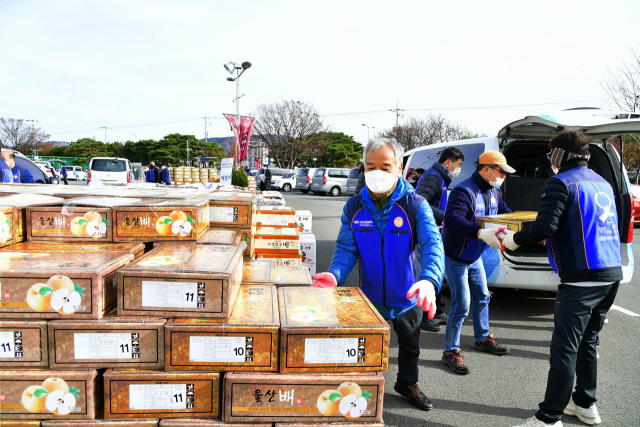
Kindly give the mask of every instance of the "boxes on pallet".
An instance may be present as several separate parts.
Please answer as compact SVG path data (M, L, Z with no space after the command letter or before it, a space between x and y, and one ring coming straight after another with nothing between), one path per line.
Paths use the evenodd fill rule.
M44 421L41 427L131 427L132 423L136 427L158 427L159 420L157 419L118 420L108 420L101 419L97 420L69 421Z
M104 419L141 418L196 417L201 416L219 418L220 412L222 385L222 377L220 373L214 372L166 372L147 370L127 370L109 369L104 374Z
M202 418L176 418L172 419L162 419L159 424L160 427L218 427L222 426L233 427L272 427L272 423L262 423L258 422L254 423L243 423L239 424L235 423L231 424L222 421ZM324 427L330 427L329 425Z
M267 253L288 254L300 254L300 235L297 229L293 228L267 227L258 227L255 237L255 252L259 254Z
M389 325L359 288L336 288L284 287L278 289L281 327L280 372L332 372L383 371L388 368L389 338Z
M311 275L316 274L316 263L317 249L315 235L311 234L300 234L300 247L302 259L302 265L308 268Z
M257 206L255 196L248 193L216 192L205 197L209 200L209 215L210 227L215 228L223 227L226 228L248 228L254 226L256 221L256 212Z
M15 368L19 367L26 368L49 368L48 338L47 321L39 320L0 320L0 347L2 347L2 352L0 352L0 369Z
M145 247L143 243L137 242L109 243L87 242L83 244L69 243L60 243L38 242L32 241L30 242L22 242L7 248L0 249L0 257L5 256L20 256L27 258L34 258L50 256L49 254L74 253L96 253L115 252L130 253L136 258L140 257L144 252Z
M242 285L264 285L273 286L275 282L275 262L272 260L261 260L245 259L243 266L243 276Z
M243 256L251 258L255 255L255 247L254 249L256 227L254 226L250 228L234 228L216 227L216 229L223 230L238 231L241 235L241 242L246 242L246 247L244 247Z
M169 320L166 326L165 351L165 370L170 371L278 371L279 323L277 289L272 286L242 286L240 290L234 310L228 319L177 319Z
M310 286L312 282L308 268L303 265L299 266L276 266L276 275L274 284L279 287L282 286Z
M24 192L18 194L2 193L2 203L0 203L0 210L4 215L4 223L1 219L3 215L0 215L0 248L6 246L27 240L27 231L26 210L28 206L33 206L47 204L61 203L65 200L63 198ZM1 187L7 187L6 184ZM7 232L11 233L10 237Z
M236 246L222 245L166 244L159 246L134 262L118 271L118 316L152 316L164 318L183 317L202 317L226 318L231 314L242 280L242 250Z
M31 253L26 258L22 252L2 253L3 268L0 289L0 318L49 319L99 319L115 305L117 293L116 283L117 269L125 265L133 259L133 255L121 252L87 253L79 252L74 254L41 252Z
M356 421L360 424L365 423L382 422L384 387L384 378L381 373L358 373L324 374L314 373L298 374L244 373L233 373L226 374L225 385L224 420L228 422L280 422L327 423Z
M263 206L257 209L257 220L256 225L259 227L296 227L296 210L290 207L279 207Z
M301 234L313 234L312 227L312 213L308 210L297 210L295 214L295 221L298 228Z
M54 419L58 420L71 419L88 420L95 419L99 411L101 377L96 370L48 370L36 369L26 370L13 369L9 370L0 370L0 386L4 399L0 404L3 420L19 419L24 420L47 420Z
M51 369L60 368L76 369L83 368L122 368L145 369L162 369L164 365L164 325L167 320L148 318L117 318L114 310L100 320L87 321L77 320L67 320L51 321L48 326L49 340L50 365Z

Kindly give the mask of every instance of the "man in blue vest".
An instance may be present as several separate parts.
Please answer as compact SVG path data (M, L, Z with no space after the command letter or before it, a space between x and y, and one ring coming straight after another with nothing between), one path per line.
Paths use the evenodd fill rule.
M14 177L10 166L7 160L8 155L4 153L10 152L10 150L3 150L1 154L0 161L0 184L9 184L14 183Z
M440 226L442 225L448 196L448 188L451 183L453 177L457 177L460 173L462 164L464 161L464 155L460 150L455 147L448 147L443 150L439 160L423 173L417 185L416 193L427 200L433 212L436 223ZM436 297L436 313L433 319L424 318L421 324L421 328L427 331L434 332L439 332L441 328L440 324L446 324L447 318L445 311L445 304L441 298L442 294L440 292Z
M3 150L1 156L3 161L9 166L11 170L13 175L13 179L14 183L34 183L34 179L32 175L28 170L17 165L15 158L15 153L10 150Z
M60 173L63 179L64 183L64 185L68 185L67 176L67 170L65 166L65 164L62 164L60 171Z
M331 265L327 272L314 275L314 287L332 287L343 285L349 273L359 260L360 287L384 318L391 320L398 337L399 348L397 381L394 387L395 391L408 398L413 405L422 410L430 410L432 405L428 398L422 393L418 385L418 363L420 351L420 324L425 310L432 319L435 312L435 294L439 292L444 274L442 241L430 208L426 200L416 194L410 184L400 177L402 172L403 149L393 138L379 138L368 143L364 149L363 157L366 185L360 193L350 198L343 209L342 222ZM418 277L414 276L413 261L413 251L419 242L422 261Z
M511 251L523 245L532 245L546 239L550 264L559 275L561 283L557 293L554 318L554 327L550 349L550 366L545 397L534 417L526 421L522 426L562 426L562 413L576 416L587 425L599 424L601 420L596 407L597 364L596 337L600 330L602 323L616 296L620 281L623 277L615 196L609 182L588 167L590 138L576 131L564 131L551 140L549 157L555 174L545 185L536 221L527 229L519 233L507 232L503 245ZM575 391L572 396L574 377L577 377Z
M445 332L445 345L442 362L457 374L468 374L471 370L464 363L460 348L460 336L462 325L471 308L475 340L474 349L500 355L508 354L509 350L498 343L489 330L489 293L482 258L483 251L488 250L487 245L497 249L501 249L501 244L496 234L497 230L483 229L476 224L476 217L512 212L500 197L498 189L508 173L514 173L514 169L508 165L503 154L496 151L487 151L482 154L476 163L476 170L471 177L458 184L450 193L445 213L442 237L444 245L446 275L451 292L451 308Z
M161 180L160 182L166 185L170 185L171 184L170 173L166 166L167 165L162 164L161 167L160 171L161 175Z

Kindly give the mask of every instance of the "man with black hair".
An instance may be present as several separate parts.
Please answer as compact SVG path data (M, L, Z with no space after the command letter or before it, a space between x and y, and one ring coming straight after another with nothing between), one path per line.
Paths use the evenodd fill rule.
M157 167L155 162L151 160L149 168L150 170L149 174L150 182L158 183L161 182L161 176L159 168Z
M424 172L426 171L422 168L418 168L413 171L413 175L412 175L410 183L414 188L414 189L417 188L417 185L420 181Z
M440 227L442 225L448 196L448 188L453 178L460 174L462 164L464 161L464 155L460 150L455 147L447 147L443 151L438 161L433 164L430 168L423 173L418 181L416 193L427 200L433 212L435 220ZM447 323L447 316L444 310L445 305L441 298L441 292L436 297L436 313L433 319L423 318L421 325L421 329L432 332L440 332L441 326ZM416 169L417 172L422 169Z
M548 180L544 187L536 221L523 231L515 233L508 229L503 244L508 250L515 250L522 245L533 245L546 239L549 262L561 280L556 299L553 334L550 349L550 366L545 397L534 417L527 420L518 427L562 426L562 413L575 416L588 425L600 424L601 420L596 407L597 365L596 339L603 321L615 298L622 278L620 240L614 194L610 184L602 177L588 167L590 137L575 131L564 131L551 140L549 159L556 175ZM573 395L574 376L577 380Z

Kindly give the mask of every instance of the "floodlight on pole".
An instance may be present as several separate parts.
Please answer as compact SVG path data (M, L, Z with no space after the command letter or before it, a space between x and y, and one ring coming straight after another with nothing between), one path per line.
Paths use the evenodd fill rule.
M363 124L361 125L367 127L368 131L368 136L367 141L368 143L370 139L369 137L369 133L370 129L375 129L375 127L366 125L367 124Z

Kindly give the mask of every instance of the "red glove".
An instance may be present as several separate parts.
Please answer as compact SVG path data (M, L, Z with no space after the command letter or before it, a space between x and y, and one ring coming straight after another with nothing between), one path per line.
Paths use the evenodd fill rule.
M418 294L417 305L419 307L423 307L423 311L428 312L428 318L433 319L436 310L435 297L435 287L429 280L422 280L415 283L410 289L407 294L407 298L410 299L417 293Z
M337 287L337 282L336 278L333 274L325 272L326 273L319 273L312 276L312 279L316 281L310 286L315 287L323 288L328 287Z

